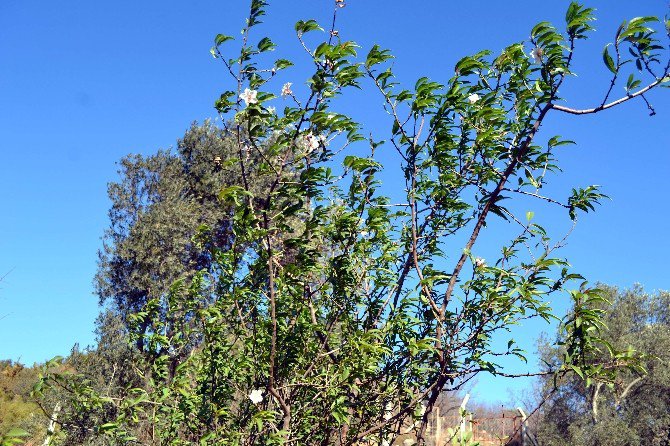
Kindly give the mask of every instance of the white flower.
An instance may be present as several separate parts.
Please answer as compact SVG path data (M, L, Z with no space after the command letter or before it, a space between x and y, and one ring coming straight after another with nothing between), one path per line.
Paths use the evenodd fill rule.
M259 404L263 399L263 393L262 389L255 389L254 391L253 389L249 395L249 399L255 404Z
M529 54L532 59L538 64L542 62L542 58L543 52L542 48L538 47L536 47L531 50Z
M277 109L273 106L271 106L267 108L267 111L271 114L275 114L276 110Z
M246 105L258 103L257 96L258 91L247 88L246 88L243 93L238 96L244 101Z
M475 267L477 268L481 268L486 266L486 264L485 259L478 257L475 260Z
M427 408L426 404L422 402L415 410L415 415L417 415L417 417L422 417L425 415Z
M317 137L310 132L302 136L305 149L309 152L317 149L320 145L323 140L321 136Z
M290 82L288 82L284 84L281 90L281 96L285 96L292 95L293 93L291 89L292 83Z
M480 96L478 94L474 93L470 95L469 95L467 99L471 104L475 104L476 102L480 100Z
M385 405L383 418L386 422L392 418L393 414L394 404L390 401Z

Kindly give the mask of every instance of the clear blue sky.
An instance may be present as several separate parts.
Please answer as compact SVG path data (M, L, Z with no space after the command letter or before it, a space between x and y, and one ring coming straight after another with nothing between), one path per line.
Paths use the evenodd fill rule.
M9 273L0 284L0 356L30 363L68 352L74 343L93 344L93 323L98 310L92 284L100 238L107 223L106 183L116 178L116 161L129 152L149 153L172 146L192 121L215 116L212 103L221 92L231 88L222 68L208 53L215 33L237 34L247 10L247 0L137 1L119 0L112 2L1 0L0 5L0 163L0 274ZM668 194L670 187L670 149L668 141L670 93L665 90L649 95L659 114L650 119L642 102L634 101L607 113L579 118L550 119L542 130L547 135L559 133L579 144L560 152L565 174L555 186L601 184L613 200L582 219L563 254L589 279L627 287L637 281L650 289L670 289L670 216ZM401 80L411 84L422 75L446 82L459 58L486 47L496 52L508 44L525 39L534 23L547 19L560 25L568 1L463 2L349 0L340 17L340 33L368 48L373 42L392 49L397 58L395 68ZM601 0L588 3L598 9L597 33L579 49L575 67L580 77L570 80L563 92L573 107L596 105L608 78L600 53L622 19L642 15L661 15L667 12L667 1L615 2ZM279 1L272 3L264 28L290 57L299 55L291 26L299 18L318 18L325 22L331 10L331 0ZM508 389L516 390L528 384L481 378L476 392L485 399L506 399ZM354 105L360 116L380 108L380 98L367 94ZM524 334L525 344L531 350L541 327L533 324ZM303 76L289 71L286 79L299 83Z

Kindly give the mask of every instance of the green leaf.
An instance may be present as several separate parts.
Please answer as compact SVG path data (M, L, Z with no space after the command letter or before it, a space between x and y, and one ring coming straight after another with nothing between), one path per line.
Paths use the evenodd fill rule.
M227 91L221 94L220 98L215 101L215 107L220 113L224 113L228 112L235 103L235 101L231 99L236 96L236 92L232 91Z
M17 445L24 444L24 440L22 438L29 436L28 432L22 429L16 428L11 428L4 436L0 435L0 446L12 446Z
M580 378L584 379L584 375L583 370L579 367L574 365L570 365L570 368L576 373L580 376Z
M226 35L222 34L217 34L214 40L216 48L217 47L228 40L232 40L235 39L231 36Z
M270 51L274 50L276 46L269 37L263 37L265 38L261 39L257 45L259 52L263 52Z
M278 59L274 64L275 68L278 70L284 69L293 65L294 65L292 62L286 59Z
M100 432L109 432L117 429L119 424L111 422L110 423L106 423L99 426L98 428Z
M630 92L630 91L635 89L636 88L641 84L641 80L637 79L635 79L634 74L631 73L628 78L627 81L626 90Z
M307 21L301 21L303 20L298 21L295 25L295 29L298 34L303 34L312 31L318 30L323 31L323 28L319 26L315 20L311 19Z
M589 23L595 19L593 15L594 9L585 7L576 2L571 2L566 14L565 18L567 25L568 34L573 37L579 39L586 38L586 32L594 29Z
M599 192L599 186L593 185L583 189L579 188L573 188L572 193L568 200L569 214L573 221L576 217L576 208L585 212L593 211L596 204L600 204L600 200L603 198L609 198L608 196Z
M6 436L9 437L26 437L30 435L28 432L22 429L18 428L12 428L7 432Z
M604 49L603 52L603 60L605 64L610 71L615 74L617 73L617 68L613 59L610 55L608 50L608 46L612 44L607 44Z
M225 202L230 202L235 204L240 205L244 197L253 197L252 193L241 186L234 185L222 189L219 194L219 199Z
M374 45L367 55L365 65L367 69L375 65L383 62L386 60L393 58L389 50L381 50L378 45Z
M559 139L562 137L558 136L554 136L548 141L548 145L550 148L557 147L563 145L572 145L576 144L575 141L569 140L563 140Z

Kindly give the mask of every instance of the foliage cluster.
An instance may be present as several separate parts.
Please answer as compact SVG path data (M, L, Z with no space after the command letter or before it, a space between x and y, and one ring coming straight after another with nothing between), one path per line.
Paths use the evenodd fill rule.
M571 297L575 310L564 320L561 355L552 372L574 372L589 385L618 379L616 370L636 359L636 354L609 343L598 334L602 326L601 291L588 285L557 253L565 238L551 236L528 207L544 203L564 209L566 220L575 222L579 211L590 212L604 196L596 186L576 187L564 197L545 196L544 185L559 170L558 151L570 141L558 136L537 140L543 122L550 113L592 114L612 108L667 83L670 64L663 60L655 18L641 17L623 23L602 59L613 75L601 105L580 111L562 105L561 87L570 76L576 44L592 30L593 10L570 3L563 32L545 21L532 28L529 41L509 45L497 56L486 50L458 61L453 77L442 83L421 77L412 88L401 88L394 75L390 52L375 45L362 59L354 42L344 39L335 26L344 1L335 0L331 27L325 32L315 20L300 20L294 30L313 70L304 87L293 87L289 59L270 57L276 46L270 38L254 35L268 6L264 0L252 0L237 54L227 49L233 37L219 34L211 53L223 63L233 86L215 102L224 127L193 127L176 153L123 160L123 181L110 187L112 224L101 259L99 292L134 343L123 384L104 386L109 369L92 378L86 374L85 358L76 366L56 360L45 365L37 392L67 391L62 426L87 426L87 420L69 421L94 414L93 426L84 429L110 444L230 445L337 445L390 444L407 432L423 445L430 414L443 391L456 391L481 372L511 376L499 365L499 357L525 357L513 338L502 346L497 341L512 327L532 318L555 319L549 300L560 293ZM340 97L359 87L376 91L390 120L386 139L363 136L362 126L339 109ZM478 257L476 241L494 219L505 221L515 234L501 241L497 258ZM394 172L404 185L401 192L382 189L380 172ZM627 96L608 102L614 86L630 67ZM379 151L394 154L388 168L380 163ZM65 442L73 434L65 428Z
M27 432L31 433L31 438L39 438L45 429L47 421L39 407L30 397L31 390L38 377L38 369L25 366L3 359L0 363L0 444L12 444L12 438L22 438L27 436Z
M604 287L609 303L599 307L607 310L604 320L607 328L602 332L602 337L616 348L621 349L631 348L646 353L640 369L624 371L609 382L599 382L589 387L576 376L565 376L555 382L550 378L544 379L541 398L547 401L543 407L538 428L538 437L543 445L556 445L569 444L577 446L613 445L648 445L658 446L670 444L670 417L668 411L670 404L670 292L645 293L640 286L627 290L621 290L611 287ZM543 359L549 367L554 367L561 358L560 350L546 343L541 350ZM600 353L589 360L595 363L601 363L609 359Z

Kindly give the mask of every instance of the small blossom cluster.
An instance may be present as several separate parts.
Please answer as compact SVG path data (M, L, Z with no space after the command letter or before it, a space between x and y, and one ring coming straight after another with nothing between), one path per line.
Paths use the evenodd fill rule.
M245 89L239 96L240 99L243 100L246 106L258 103L258 91L249 88L245 88ZM281 93L282 97L293 95L292 88L291 90L292 82L287 82L282 86ZM273 114L275 113L275 107L268 107L268 111Z
M246 88L243 93L242 92L239 96L245 103L245 105L254 104L258 102L257 96L258 92L256 90L252 90L248 88Z
M258 404L263 401L263 393L262 389L255 389L250 392L249 397L249 398L254 404Z
M325 136L321 135L317 136L310 132L302 135L300 139L300 142L306 152L309 153L319 148L322 144L325 145L327 141Z
M245 88L245 90L238 96L245 104L245 106L249 106L251 104L258 104L258 91L249 88ZM284 97L293 95L293 92L291 88L292 84L291 82L286 82L282 87L281 92L281 96ZM273 106L270 106L266 109L269 114L275 114L277 109Z
M534 60L534 62L538 64L542 62L542 57L544 53L541 47L536 47L531 50L529 54L530 58Z

